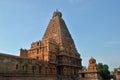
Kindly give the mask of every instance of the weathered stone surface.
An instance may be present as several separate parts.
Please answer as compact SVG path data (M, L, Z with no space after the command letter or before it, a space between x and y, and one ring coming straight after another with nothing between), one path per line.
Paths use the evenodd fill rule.
M34 58L40 60L46 61L50 63L49 64L53 66L48 66L53 69L54 66L55 71L54 69L54 72L55 74L60 75L72 77L70 76L75 75L77 74L79 69L81 69L81 60L80 55L77 51L75 47L74 41L73 40L63 19L62 18L62 13L57 10L53 14L53 16L49 23L45 33L41 41L34 42L31 44L31 48L30 49L26 51L26 50L21 49L21 57L25 57Z
M120 66L119 68L115 68L114 72L115 80L120 80Z
M102 76L101 78L98 67L96 63L96 60L95 59L91 57L89 60L89 62L88 69L86 70L80 70L78 74L79 74L79 80L102 80Z

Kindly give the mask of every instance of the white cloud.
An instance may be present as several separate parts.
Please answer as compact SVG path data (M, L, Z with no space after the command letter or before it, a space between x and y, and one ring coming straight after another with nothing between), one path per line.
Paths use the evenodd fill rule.
M110 41L105 43L105 47L110 47L120 45L120 41Z
M111 42L107 42L107 44L112 45L116 44L120 44L120 41L109 41Z

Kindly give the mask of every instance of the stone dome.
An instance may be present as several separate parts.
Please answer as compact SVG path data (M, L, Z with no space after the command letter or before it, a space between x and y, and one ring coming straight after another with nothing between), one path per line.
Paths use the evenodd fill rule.
M95 65L96 61L92 56L89 60L89 63L92 64L94 63Z

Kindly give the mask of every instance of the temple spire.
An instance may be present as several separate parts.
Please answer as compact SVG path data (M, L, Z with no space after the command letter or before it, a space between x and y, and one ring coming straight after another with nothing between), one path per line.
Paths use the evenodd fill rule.
M76 50L74 42L68 29L64 21L61 17L62 17L62 13L59 11L58 10L57 8L56 10L53 14L52 18L49 23L45 33L43 37L43 40L47 40L52 39L61 47L63 48L59 48L66 51L70 51L72 53L77 53L77 50Z
M61 18L62 17L62 13L60 11L59 12L57 8L55 12L54 10L53 17L55 17L57 16Z

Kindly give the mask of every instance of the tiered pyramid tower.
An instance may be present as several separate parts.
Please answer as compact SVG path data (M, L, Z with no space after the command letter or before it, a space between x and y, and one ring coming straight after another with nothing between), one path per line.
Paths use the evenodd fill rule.
M48 62L48 68L47 66L48 71L47 72L51 74L53 73L54 74L58 76L67 76L71 77L76 75L79 70L80 69L82 68L81 64L81 60L80 55L77 51L73 40L64 21L62 17L62 13L57 10L53 13L53 14L52 18L49 23L45 33L41 41L34 42L31 44L31 48L29 50L25 50L21 49L21 51L20 56L22 57L26 57L38 59L42 61Z

